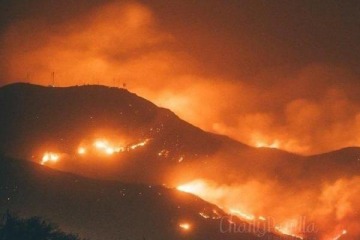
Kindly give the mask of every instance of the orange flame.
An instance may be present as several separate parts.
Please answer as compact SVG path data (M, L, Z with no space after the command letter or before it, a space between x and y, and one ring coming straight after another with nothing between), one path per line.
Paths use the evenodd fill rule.
M194 181L196 182L192 182L182 185L178 186L176 189L183 192L190 193L195 195L200 191L204 191L206 188L206 186L204 182L200 181Z
M182 230L186 231L190 231L192 226L188 223L180 223L179 226Z
M85 147L79 147L78 149L78 153L79 155L83 155L87 153L85 152L87 152Z
M333 239L333 240L337 240L341 238L343 236L347 234L347 230L343 229L345 230L342 230L341 234L340 234L334 238Z
M132 150L134 150L140 147L142 147L146 145L150 140L151 139L147 139L139 143L131 145L129 148Z
M264 141L258 140L257 142L256 140L255 146L258 148L272 148L279 149L280 147L280 142L277 140L273 141L272 143L268 143Z
M207 181L200 179L178 186L176 189L180 191L193 194L199 197L220 207L230 214L234 215L238 217L247 222L252 223L258 220L263 222L269 220L262 215L256 215L251 213L251 211L246 211L243 206L236 205L237 208L233 208L230 201L225 201L218 196L222 195L224 193L221 189L221 187L217 187L209 184ZM285 235L292 236L297 238L302 239L302 237L296 234L297 229L296 227L298 222L295 219L280 225L273 226L278 233ZM199 215L206 219L211 217L209 215L202 212L200 212Z
M43 156L41 161L41 165L43 165L47 163L47 162L51 162L56 163L60 159L60 155L58 153L50 152L45 152Z
M109 140L102 139L98 139L94 141L93 146L94 146L96 150L101 151L99 152L104 153L107 155L112 155L115 153L119 153L124 151L124 148L120 146L116 146L108 141Z
M230 213L234 214L246 220L251 221L255 219L255 216L253 215L244 213L238 210L232 209L230 209Z

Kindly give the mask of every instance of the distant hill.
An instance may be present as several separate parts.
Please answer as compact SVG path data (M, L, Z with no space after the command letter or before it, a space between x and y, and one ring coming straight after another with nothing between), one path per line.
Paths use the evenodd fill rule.
M105 169L101 177L108 178L116 178L120 177L132 181L135 175L138 181L154 180L160 183L158 176L155 180L149 173L156 169L161 170L178 164L178 160L183 157L185 163L213 155L226 144L235 145L242 148L248 147L222 136L207 133L183 121L170 111L156 106L150 102L123 89L100 86L87 86L63 88L44 87L27 84L14 84L0 88L0 111L3 113L0 118L0 151L12 156L31 159L40 148L45 145L54 146L62 152L71 153L76 152L76 148L83 139L97 132L109 132L113 135L125 136L131 142L141 141L145 139L151 139L151 146L144 151L139 151L121 157L135 161L122 161L122 169L108 173ZM167 152L166 160L160 159L158 155L163 150ZM88 176L86 166L82 166L82 173ZM75 171L71 167L65 170ZM155 169L147 169L152 165ZM147 172L142 171L146 166ZM35 157L35 162L39 159Z
M182 120L169 110L160 108L148 101L124 89L90 85L61 88L47 87L21 83L0 87L0 151L7 155L39 162L44 151L53 148L65 155L61 162L51 167L93 177L105 179L117 179L125 181L172 185L197 178L209 178L226 182L242 181L242 179L257 177L262 179L269 178L293 184L297 182L313 184L315 180L333 180L339 177L358 175L360 167L358 157L360 153L359 148L345 149L341 151L315 156L305 157L274 149L256 149L226 137L206 132ZM96 136L109 136L123 139L130 144L149 140L147 146L133 151L116 154L110 160L102 161L95 155L91 161L81 160L76 153L79 144ZM213 174L215 167L217 174Z
M59 224L60 228L69 232L76 232L85 237L95 240L129 239L134 240L148 239L153 240L172 240L189 239L200 240L277 239L291 239L293 238L266 233L259 237L249 233L221 233L220 225L227 229L229 217L219 208L192 195L159 186L128 184L112 181L105 181L95 180L57 171L31 162L0 157L0 212L10 211L17 212L23 216L40 216ZM233 223L249 225L236 218L232 218ZM188 228L181 228L181 224L189 224Z

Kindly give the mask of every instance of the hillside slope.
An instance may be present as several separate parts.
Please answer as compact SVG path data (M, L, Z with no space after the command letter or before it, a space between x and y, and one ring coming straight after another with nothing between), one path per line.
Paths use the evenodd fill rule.
M61 163L51 165L51 167L83 175L105 179L117 179L125 181L175 185L195 178L218 178L224 182L231 182L256 176L263 179L276 177L279 181L285 180L291 183L298 181L333 180L339 177L357 175L359 171L359 160L349 156L360 155L360 149L344 150L339 153L332 153L309 157L304 157L274 149L257 149L235 141L227 137L206 132L182 120L169 110L160 108L148 101L124 89L95 86L81 86L62 88L45 87L20 83L0 87L0 151L11 156L40 162L45 151L57 151L63 155ZM146 142L147 146L116 154L105 160L96 154L87 155L86 159L78 157L77 150L81 144L89 144L94 138L104 138L117 139L124 146ZM218 174L213 174L215 169Z
M25 216L41 216L59 224L61 228L67 231L79 233L83 236L96 240L129 239L144 239L163 240L168 239L174 240L181 239L212 240L227 239L231 240L242 239L266 239L277 237L272 234L263 234L261 238L251 233L221 233L220 226L225 230L230 226L228 222L229 217L219 208L192 195L158 186L129 184L112 181L105 181L95 180L57 171L34 163L1 157L0 162L0 212L4 213L7 209ZM180 224L190 224L190 229L181 229ZM237 219L231 218L237 224L247 224Z

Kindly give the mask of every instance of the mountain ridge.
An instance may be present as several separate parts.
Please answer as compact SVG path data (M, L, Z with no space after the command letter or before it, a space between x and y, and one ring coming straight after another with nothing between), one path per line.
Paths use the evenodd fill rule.
M328 164L335 167L334 172L338 175L356 174L358 169L358 161L348 161L342 165L342 155L347 155L348 151L355 151L351 156L356 155L360 148L344 149L338 155L336 151L312 156L303 156L277 149L263 148L254 148L222 135L207 132L181 119L174 113L167 109L158 107L149 101L125 89L94 85L90 85L66 87L48 87L24 83L18 83L0 87L0 110L3 114L0 118L0 151L17 158L31 159L38 162L43 152L49 149L54 149L67 154L62 166L52 166L58 169L72 172L86 176L95 176L99 178L117 179L129 182L150 182L158 184L170 183L166 172L187 172L187 177L177 173L179 179L175 184L196 178L207 178L212 175L213 166L222 166L227 177L228 181L245 178L252 172L265 173L264 177L270 177L275 174L281 179L291 179L296 180L297 173L302 180L301 173L305 169L312 176L328 174L329 168L322 166ZM116 156L119 162L110 169L100 162L93 160L91 166L79 160L76 150L80 143L96 137L108 136L120 136L130 142L137 142L149 140L148 145L142 149ZM284 167L295 171L286 172L279 170ZM150 172L157 172L160 176L156 176ZM326 159L315 161L311 160Z

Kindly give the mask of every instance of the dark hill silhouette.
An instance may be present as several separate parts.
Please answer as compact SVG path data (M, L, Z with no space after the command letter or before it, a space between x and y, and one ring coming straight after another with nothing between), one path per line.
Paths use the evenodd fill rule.
M116 134L125 135L135 142L142 139L149 138L153 139L151 146L144 152L139 152L126 157L137 160L147 159L146 167L154 166L158 169L175 166L181 156L186 156L186 162L205 156L213 155L221 148L224 142L245 148L247 147L225 137L207 133L181 120L169 110L157 107L150 102L131 93L126 90L101 86L89 86L62 88L43 87L27 84L14 84L0 88L0 112L5 113L0 116L0 151L15 157L30 158L39 147L45 144L55 145L65 152L73 152L83 138L96 131L109 130ZM155 180L145 174L136 171L144 168L144 161L122 161L132 165L126 167L133 171L115 171L111 174L106 173L102 177L116 178L121 175L124 179L131 180L133 176L144 176L143 180ZM170 153L166 161L157 162L159 150L168 149ZM130 173L130 177L125 175Z
M181 150L200 153L213 153L219 148L223 137L211 135L181 120L173 113L166 109L160 108L148 101L124 89L101 86L88 86L61 88L55 88L26 84L13 84L1 88L0 97L1 109L5 114L1 116L2 129L1 142L9 145L1 145L1 149L8 151L11 146L16 146L24 135L30 138L34 135L53 140L61 138L67 143L71 143L73 137L79 138L78 134L86 135L91 131L101 128L115 129L129 135L136 139L144 136L156 138L164 146L174 147L175 139L180 145L175 146ZM30 150L27 144L23 144L24 151Z
M0 151L10 156L38 161L40 157L39 152L49 145L68 155L60 164L52 167L88 176L106 179L117 179L132 182L163 183L170 184L197 178L218 178L223 182L231 182L255 176L262 179L275 177L281 182L292 184L297 182L313 184L315 180L334 180L340 177L347 177L359 174L360 165L358 159L360 152L359 148L346 149L332 153L306 157L274 149L257 149L235 141L227 137L206 132L182 120L169 110L160 108L148 101L124 89L101 86L79 86L62 88L46 87L21 83L0 87ZM117 160L107 164L102 161L79 161L74 155L79 144L85 138L91 136L95 132L104 132L125 137L130 142L137 142L146 139L152 139L147 146L136 151L116 156ZM159 157L160 151L166 151L166 157ZM213 174L215 167L218 174Z
M340 177L347 177L359 174L359 165L358 157L360 153L359 148L345 149L338 152L306 157L274 149L257 149L235 141L227 137L206 132L182 120L169 110L160 108L148 101L124 89L101 86L79 86L63 88L46 87L22 83L0 87L0 151L10 156L38 161L40 157L39 152L45 146L51 146L68 155L61 163L52 167L88 176L106 179L118 179L132 182L163 183L169 184L200 178L218 178L223 182L231 182L255 176L262 179L276 177L279 181L293 184L297 182L313 184L315 180L327 180L332 181ZM74 155L80 141L98 131L123 136L131 142L136 142L146 139L152 139L146 147L133 152L119 155L117 161L112 161L111 166L101 161L79 161ZM166 150L166 157L159 157L160 152Z
M188 239L198 240L277 239L286 238L268 233L260 237L247 233L220 233L220 226L223 221L227 221L226 214L220 209L192 195L159 186L128 184L112 181L95 180L57 171L31 162L0 157L0 212L4 212L8 209L20 213L25 216L41 216L59 224L60 228L68 232L76 232L85 237L96 240L129 239L144 239L160 240L169 239L173 240ZM185 232L178 226L184 221L193 224L190 232ZM202 212L217 219L204 218L198 214ZM233 221L238 224L247 224L234 217ZM219 217L224 217L222 221Z

